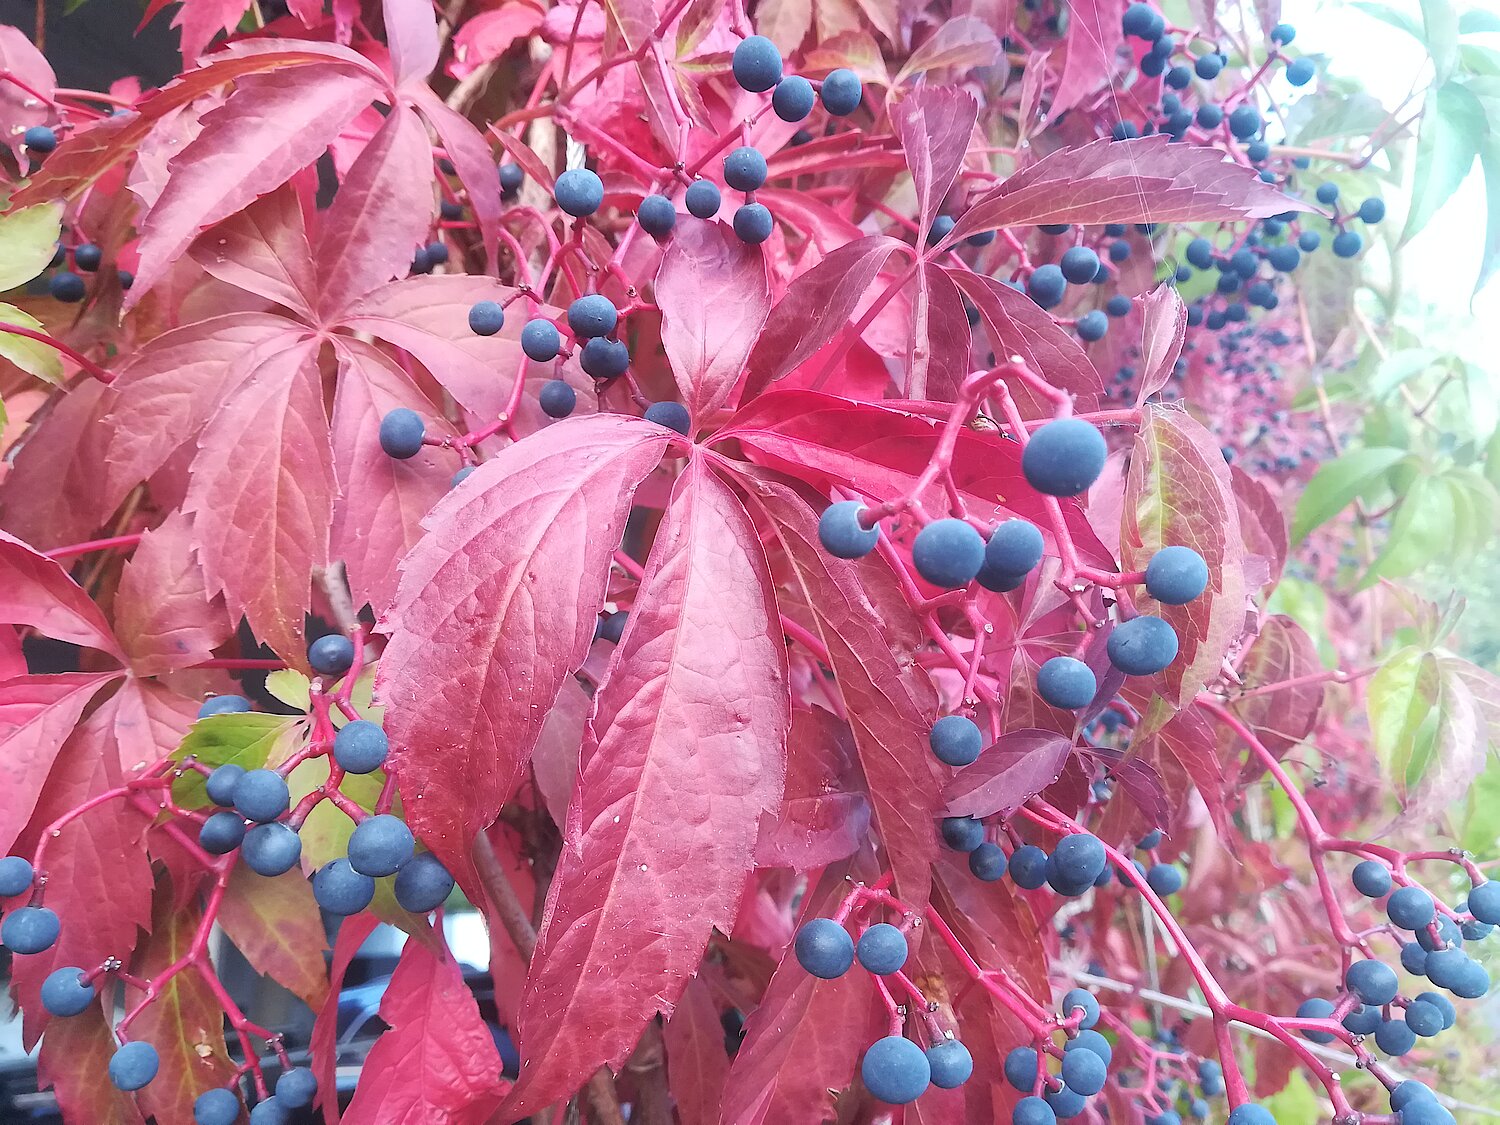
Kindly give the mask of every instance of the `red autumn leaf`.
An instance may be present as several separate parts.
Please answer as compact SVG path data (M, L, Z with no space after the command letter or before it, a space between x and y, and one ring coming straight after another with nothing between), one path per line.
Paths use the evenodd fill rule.
M316 359L317 341L301 341L266 358L225 402L202 433L183 510L192 513L209 590L223 593L231 613L244 615L256 636L287 660L298 664L304 659L303 618L315 569L327 565L328 539L335 485Z
M320 221L316 256L321 312L332 317L366 293L408 272L415 247L426 241L431 219L433 192L433 166L427 133L416 113L403 104L392 109L349 171Z
M383 624L390 638L380 665L380 689L388 707L385 721L408 820L418 834L460 878L470 872L468 849L475 833L491 822L521 781L546 714L565 676L584 660L604 598L610 557L622 534L632 491L660 459L669 437L661 428L616 415L597 415L568 421L506 448L440 503L424 523L428 533L405 558L399 593Z
M409 408L422 414L429 436L447 436L453 431L392 360L372 346L348 337L335 342L341 368L333 410L332 446L341 495L335 503L330 554L344 562L356 605L368 604L380 611L393 599L397 585L397 564L421 536L421 521L439 499L447 493L459 462L451 451L427 446L412 459L398 460L386 455L379 443L380 420L394 408Z
M55 401L43 424L33 423L0 486L0 510L3 514L6 530L42 550L85 540L105 523L118 504L101 485L111 464L107 455L109 428L102 420L109 403L107 387L99 381L84 377L71 384Z
M1287 615L1269 615L1264 621L1240 668L1242 690L1247 691L1313 676L1325 670L1315 644L1303 628ZM1325 699L1326 683L1316 681L1231 702L1233 711L1277 758L1305 739L1313 729ZM1250 777L1259 777L1265 768L1256 755L1248 758L1244 772Z
M506 1088L495 1043L452 955L440 959L423 943L409 940L382 999L379 1014L388 1027L366 1057L359 1082L344 1119L354 1125L476 1125L489 1120Z
M479 300L503 301L512 292L491 279L466 275L418 276L383 287L356 302L342 317L344 325L353 330L367 332L411 353L463 407L479 417L494 418L506 407L514 378L520 377L525 360L518 344L524 317L509 315L503 332L489 337L476 335L468 325L468 311Z
M1172 377L1174 366L1181 353L1186 334L1186 308L1173 285L1161 284L1141 301L1142 321L1137 402L1141 403L1165 386Z
M395 81L399 87L425 78L436 66L441 49L436 14L432 4L426 0L381 0L384 23Z
M1231 466L1231 484L1235 496L1246 557L1247 586L1255 586L1278 582L1286 565L1289 551L1289 536L1288 519L1277 496L1263 481L1251 476L1238 466ZM1259 581L1251 577L1251 562L1257 557L1265 560L1265 572Z
M312 893L311 885L298 868L271 879L254 873L242 864L235 864L218 919L226 935L256 971L276 981L317 1011L323 1004L329 989L324 959L326 947L322 917Z
M111 512L132 488L156 473L178 448L195 437L215 410L269 354L282 350L293 340L293 324L281 317L258 313L235 313L188 324L158 336L119 368L107 394L108 417L104 427L110 434L107 478L100 484Z
M957 400L960 385L970 372L971 333L961 294L947 272L936 265L924 263L919 271L906 388L908 397L944 402Z
M528 0L509 0L496 8L480 12L464 22L453 40L453 56L448 65L448 73L460 81L484 65L499 58L517 41L529 37L541 27L546 11Z
M434 129L467 195L467 201L478 223L483 243L492 264L495 260L499 239L501 205L498 169L488 139L466 117L450 108L427 87L418 85L412 92L412 103Z
M522 1003L517 1039L524 1066L506 1111L516 1118L574 1092L603 1063L618 1068L653 1015L670 1011L697 967L713 927L728 932L751 868L759 816L778 807L782 790L789 711L785 647L779 636L772 583L753 524L736 496L699 458L680 476L646 567L642 588L595 704L564 837Z
M305 322L314 322L320 286L314 270L312 254L305 231L305 222L297 190L289 183L266 194L201 235L192 245L190 254L208 273L232 286L263 297L292 311Z
M113 674L85 673L66 673L54 675L26 676L0 682L0 797L0 851L9 854L38 804L45 782L60 751L90 700L106 684L117 677Z
M1069 5L1066 44L1061 74L1048 109L1049 116L1055 118L1078 104L1101 88L1114 82L1115 58L1123 39L1119 6L1107 0L1075 0Z
M930 753L921 752L937 710L936 694L925 673L916 667L913 655L923 641L920 625L884 561L873 555L855 563L830 557L819 545L816 516L804 500L783 484L746 474L742 481L788 559L794 581L813 615L851 725L885 857L902 899L919 908L927 902L931 863L937 852L935 816L940 807L939 782Z
M712 991L700 975L689 981L670 1019L661 1027L668 1060L668 1083L681 1125L718 1125L718 1111L729 1067L729 1059L724 1046L724 1031Z
M917 193L918 230L926 231L962 166L978 116L978 101L968 91L952 87L922 86L911 93L891 110L891 119Z
M92 968L111 955L127 962L136 944L138 928L150 926L153 883L151 865L142 842L157 810L149 801L112 800L67 823L53 838L44 833L53 822L88 800L122 784L124 777L115 747L113 699L75 729L57 756L31 819L25 852L30 855L37 844L45 840L46 905L57 914L62 924L57 944L43 952L12 961L12 986L23 1009L25 1040L29 1048L51 1021L38 1001L41 984L54 969L66 966Z
M967 270L953 270L949 274L979 312L998 363L1013 355L1019 356L1033 372L1043 377L1054 386L1080 396L1096 396L1103 390L1103 380L1075 335L1065 330L1026 295L990 277Z
M196 61L204 54L213 38L222 33L233 32L238 26L248 7L247 0L182 0L171 22L171 26L181 31L180 52L184 62ZM142 17L142 27L167 6L170 0L151 0Z
M1216 676L1230 645L1242 632L1245 608L1243 548L1229 473L1216 438L1182 410L1148 407L1132 453L1123 512L1120 549L1122 570L1143 570L1156 550L1168 545L1182 545L1197 551L1207 563L1210 579L1205 593L1184 606L1160 606L1146 598L1140 605L1141 611L1158 613L1174 627L1180 642L1179 657L1156 680L1158 692L1173 709L1185 707L1203 685Z
M12 626L0 626L0 681L27 674L27 666L20 636Z
M124 677L116 690L87 721L91 724L98 720L108 724L101 732L99 746L102 753L113 753L126 777L138 775L144 768L159 761L179 745L196 717L200 704L177 693L157 682L132 676Z
M759 867L786 867L801 871L814 870L854 854L867 838L872 810L858 778L857 754L849 728L824 709L812 707L794 709L788 742L787 772L782 805L777 815L762 818L756 852Z
M192 518L175 511L154 529L146 532L122 571L114 603L115 620L133 670L139 675L155 675L207 660L233 629L223 604L209 595L202 568L194 555L195 537Z
M369 104L378 90L366 70L326 65L269 76L251 75L239 79L225 103L203 115L203 129L173 161L166 187L141 225L140 264L134 285L126 296L126 308L132 307L155 285L201 231L235 214L315 161L341 129Z
M309 1042L312 1068L318 1081L316 1104L331 1125L338 1125L340 1119L339 1100L336 1081L336 1067L338 1059L337 1038L339 1030L340 997L346 975L365 941L380 923L373 913L363 912L344 919L340 925L334 944L328 976L328 996L317 1012Z
M38 1089L52 1088L65 1121L87 1122L91 1125L143 1125L143 1119L132 1095L118 1090L109 1081L100 1081L118 1044L100 1003L96 1001L81 1014L57 1022L43 1040L37 1057Z
M770 312L770 292L762 248L739 239L721 222L696 222L683 225L674 235L663 256L655 284L655 297L662 314L662 341L685 405L699 426L729 400Z
M973 203L944 242L948 245L977 232L1009 227L1070 223L1082 225L1265 218L1287 210L1305 210L1309 207L1259 180L1253 168L1228 161L1219 149L1209 146L1170 143L1165 134L1121 141L1101 139L1082 146L1057 150L1008 178Z
M21 138L27 128L48 123L54 113L41 98L53 98L56 88L56 79L52 68L43 55L20 28L9 25L0 25L0 69L16 78L39 98L12 81L0 82L0 134L21 168L26 168Z
M821 980L806 972L793 956L783 956L758 1005L745 1022L746 1037L735 1056L726 1081L719 1121L736 1125L766 1125L828 1119L833 1113L833 1096L850 1084L862 1052L879 1036L882 1019L870 974L851 971L834 980ZM831 915L848 889L842 870L830 869L804 902L801 919Z
M45 636L95 649L124 659L111 627L98 607L85 591L76 584L63 566L5 532L0 530L0 623L30 626Z
M131 1027L131 1037L149 1042L158 1050L161 1065L157 1076L135 1096L143 1112L159 1121L190 1121L193 1101L207 1089L228 1085L234 1072L225 1050L223 1009L197 970L189 968L167 980ZM149 932L131 964L131 972L142 978L154 978L186 955L202 922L202 912L196 904L179 907L164 888L158 887Z
M881 500L905 496L915 484L936 445L940 428L933 421L878 404L855 402L813 391L780 390L760 397L732 417L716 438L734 437L758 460L805 480L823 492L835 485ZM1033 521L1050 538L1048 514L1040 496L1026 484L1020 470L1020 447L997 433L964 429L959 433L952 464L955 481L972 513L998 517L1007 512ZM1061 509L1082 556L1112 566L1076 502L1064 502ZM946 494L936 486L919 497L933 511L947 508Z
M565 679L546 718L532 757L532 766L535 780L547 813L558 827L566 823L566 815L577 773L585 725L591 706L591 698L576 677Z
M811 269L794 280L781 300L773 307L749 359L750 373L744 393L745 401L813 356L846 327L866 291L896 252L907 249L904 244L888 236L876 235L836 248Z
M978 760L960 770L945 786L942 797L946 805L945 815L985 817L998 813L1010 815L1027 800L1054 782L1073 745L1071 739L1047 730L1026 729L1009 732L982 752Z

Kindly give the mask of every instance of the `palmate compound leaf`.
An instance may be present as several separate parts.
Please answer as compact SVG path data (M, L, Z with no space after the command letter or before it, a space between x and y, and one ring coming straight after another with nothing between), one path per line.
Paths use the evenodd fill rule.
M201 435L184 510L192 514L210 590L223 593L227 604L242 613L257 636L290 663L301 666L305 659L303 619L315 570L327 565L329 528L336 486L316 357L318 341L302 340L266 358L216 412Z
M523 778L533 746L565 676L584 661L604 598L610 558L621 538L633 489L658 463L671 435L662 428L618 415L596 415L567 421L504 449L440 502L424 523L428 534L407 554L396 599L382 626L391 636L380 665L380 694L387 704L385 725L409 823L417 834L469 888L474 886L469 848L475 833L490 823Z
M753 859L759 818L780 805L790 716L786 663L771 578L754 525L734 492L699 457L679 477L647 565L640 593L596 703L522 1004L517 1038L523 1066L506 1111L516 1118L571 1094L603 1063L618 1068L657 1011L668 1015L697 968L713 929L730 930Z
M411 941L404 946L400 960L380 1003L380 1017L388 1026L367 1056L352 1100L342 1119L349 1125L479 1125L490 1120L507 1085L501 1077L501 1061L490 1028L485 1024L457 961L450 955L441 958L421 942Z
M974 233L1007 227L1068 223L1084 225L1263 218L1285 211L1312 209L1258 179L1253 168L1230 162L1213 147L1172 144L1161 134L1122 141L1103 139L1078 147L1059 149L1000 183L968 208L944 242L948 246Z

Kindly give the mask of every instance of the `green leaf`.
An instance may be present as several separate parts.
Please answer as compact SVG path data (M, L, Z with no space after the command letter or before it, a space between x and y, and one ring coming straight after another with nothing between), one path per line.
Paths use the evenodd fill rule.
M1481 443L1487 441L1500 424L1500 401L1496 401L1500 390L1488 371L1471 363L1464 363L1463 370L1468 412L1468 420L1475 439Z
M266 678L265 687L267 692L281 702L305 713L310 709L310 680L306 675L294 669L286 668L269 673Z
M1488 119L1484 106L1470 90L1456 82L1448 81L1428 95L1419 133L1411 205L1401 240L1404 244L1417 234L1459 187L1485 144L1489 133Z
M1321 586L1300 578L1284 576L1267 602L1266 611L1269 615L1282 614L1294 620L1314 642L1321 662L1325 667L1336 668L1340 662L1328 631L1328 596Z
M61 203L49 203L26 208L0 217L0 292L10 291L35 277L47 267L55 253L60 232L63 209Z
M1388 778L1403 783L1412 760L1423 752L1420 744L1422 730L1436 705L1439 693L1439 668L1434 654L1415 648L1407 648L1399 651L1385 663L1370 681L1366 701L1368 719L1375 750Z
M1479 273L1474 288L1476 295L1500 269L1500 134L1491 134L1481 147L1479 154L1484 177L1487 215L1485 236Z
M1349 452L1320 468L1308 484L1298 502L1291 533L1293 541L1300 541L1311 531L1334 517L1409 455L1404 450L1393 448L1360 448Z
M1500 837L1500 762L1492 758L1484 772L1469 789L1460 821L1459 844L1482 860L1496 856L1496 844Z
M1476 8L1463 12L1459 17L1457 27L1460 35L1500 32L1500 13Z
M1433 60L1435 71L1435 80L1440 83L1446 82L1452 73L1457 60L1459 25L1457 14L1449 0L1420 0L1425 32L1425 44Z
M1360 584L1361 589L1374 585L1381 578L1395 578L1409 575L1440 556L1452 554L1457 524L1457 512L1452 488L1444 477L1418 476L1413 479L1395 514L1386 543Z
M8 332L0 328L0 356L29 374L55 385L62 383L64 374L59 351L47 344L29 337ZM45 326L33 316L10 304L0 302L0 325L14 325L45 334Z
M1384 397L1438 361L1442 354L1435 348L1415 348L1392 352L1380 362L1369 385L1369 392L1376 397Z
M1300 1070L1293 1070L1285 1086L1275 1094L1262 1100L1261 1104L1279 1122L1310 1122L1318 1120L1322 1115L1322 1103L1319 1094L1315 1093Z
M1356 0L1351 6L1374 18L1410 35L1419 42L1423 41L1422 29L1418 25L1408 14L1373 0Z
M278 764L288 757L303 728L303 717L274 715L251 712L210 716L196 721L179 747L178 760L183 761L190 757L210 767L233 763L248 770ZM174 782L173 791L177 805L187 809L203 808L211 804L205 790L205 776L194 770L187 770Z

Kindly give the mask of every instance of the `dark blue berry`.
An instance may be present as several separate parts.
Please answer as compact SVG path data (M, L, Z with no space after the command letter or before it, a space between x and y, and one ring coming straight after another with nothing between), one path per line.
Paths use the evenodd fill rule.
M1043 537L1035 525L1025 519L1010 519L998 525L985 546L985 564L1000 574L1023 575L1035 568L1043 556L1044 546Z
M157 1075L160 1063L158 1052L151 1044L140 1041L123 1044L115 1051L108 1065L108 1075L111 1082L117 1089L124 1091L139 1090L151 1082Z
M629 366L630 358L628 346L622 341L609 339L601 336L587 340L579 354L580 366L586 374L599 379L612 379L621 376Z
M876 1041L866 1052L861 1063L861 1078L867 1090L878 1100L892 1104L904 1104L915 1100L930 1084L931 1070L925 1054L914 1042L898 1035L891 1035Z
M519 165L512 163L503 163L498 166L497 172L502 194L508 197L513 196L518 192L524 180L524 172Z
M1500 881L1490 881L1476 884L1470 891L1467 901L1469 912L1478 920L1487 924L1500 925Z
M294 1067L283 1072L277 1081L274 1095L278 1101L288 1108L295 1109L302 1108L310 1105L317 1090L317 1081L311 1070L305 1067Z
M1156 864L1149 869L1146 876L1148 886L1160 897L1167 897L1180 891L1185 881L1180 869L1168 864Z
M983 747L983 736L978 726L969 718L959 715L947 715L937 720L931 729L929 737L930 748L935 756L945 764L957 767L968 765L977 759Z
M59 1017L71 1017L79 1014L89 1007L97 994L94 985L83 981L83 970L75 966L57 968L44 979L40 991L40 999L44 1008L49 1014Z
M1042 1098L1028 1094L1017 1102L1012 1112L1011 1125L1054 1125L1057 1119L1055 1110Z
M682 404L672 401L663 401L652 404L644 413L645 420L665 427L685 436L690 432L691 420L688 411Z
M482 336L492 336L500 332L504 326L505 316L503 307L495 301L485 300L476 303L469 309L468 322L471 331Z
M1312 998L1302 1002L1296 1010L1296 1017L1304 1019L1327 1019L1334 1013L1335 1006L1326 999ZM1332 1043L1336 1037L1333 1033L1305 1030L1300 1033L1311 1041L1322 1044Z
M1415 1035L1425 1038L1430 1038L1440 1033L1444 1028L1444 1020L1442 1011L1432 1003L1422 1000L1414 1000L1406 1006L1403 1018L1407 1026Z
M198 718L204 718L211 715L249 712L252 706L249 700L242 696L231 694L210 697L201 704L198 713Z
M1130 297L1118 294L1109 299L1105 307L1105 311L1108 316L1115 318L1120 318L1128 315L1133 307Z
M1216 105L1208 104L1199 107L1195 115L1195 120L1200 127L1206 129L1217 129L1222 122L1224 117L1222 108Z
M1112 1048L1106 1038L1096 1030L1086 1029L1078 1032L1076 1036L1066 1042L1064 1046L1065 1052L1088 1051L1102 1059L1107 1067L1112 1061Z
M1065 418L1048 422L1033 433L1023 451L1022 470L1029 484L1039 492L1055 496L1074 496L1086 491L1102 470L1107 452L1105 441L1097 428L1088 422L1078 418Z
M1270 32L1270 38L1276 43L1283 46L1290 44L1296 36L1296 27L1287 23L1277 23Z
M90 272L97 270L102 262L102 249L97 244L89 243L82 243L74 249L74 260L75 266L78 270Z
M1049 881L1056 887L1059 880L1071 885L1091 886L1105 866L1107 857L1104 847L1096 837L1086 833L1076 833L1063 836L1049 858Z
M399 868L394 881L394 894L399 905L412 913L426 914L442 905L452 891L455 880L444 865L431 853L424 852L416 854Z
M637 212L637 219L642 229L657 239L668 237L674 229L677 216L674 204L664 195L649 195L644 198Z
M1412 931L1416 931L1432 922L1435 915L1435 906L1432 898L1422 887L1401 887L1392 893L1387 903L1387 914L1391 921L1400 928Z
M945 817L940 826L941 834L946 845L952 850L963 853L972 852L984 842L985 830L981 821L969 816Z
M750 146L742 146L733 150L724 158L723 167L725 181L729 187L742 192L750 192L759 189L767 178L768 168L765 156L758 150Z
M1084 284L1092 281L1099 268L1099 260L1097 255L1091 248L1076 245L1065 252L1060 260L1059 268L1066 281L1076 284Z
M741 41L734 50L731 66L733 76L742 89L754 93L761 93L776 86L782 77L783 67L781 56L774 43L764 36L752 35Z
M449 250L445 243L437 241L428 244L425 250L427 260L430 265L445 264L449 259Z
M620 640L628 620L628 613L624 611L615 611L604 616L598 623L595 630L595 638L616 645Z
M1090 311L1079 317L1075 325L1075 329L1081 339L1087 342L1094 342L1103 338L1108 331L1109 323L1106 313L1098 309Z
M1360 205L1357 214L1361 221L1369 225L1377 224L1384 219L1386 212L1385 202L1377 197L1365 199Z
M208 797L216 805L226 808L234 806L234 789L239 780L246 772L243 767L236 764L226 764L216 768L208 776L205 787Z
M912 554L914 567L924 580L936 586L953 589L962 587L974 578L984 561L985 543L977 531L965 521L954 518L945 518L930 523L919 532L913 543Z
M772 233L774 224L771 212L761 203L746 203L736 209L731 223L735 233L743 242L753 245L757 245L766 241Z
M34 873L31 863L21 856L7 856L0 860L0 898L11 898L26 892L32 888Z
M831 115L840 117L852 114L859 106L862 99L862 83L858 76L850 69L840 68L829 73L823 80L820 95L825 108Z
M986 882L995 882L1004 876L1008 869L1008 862L1004 852L997 844L985 841L969 853L968 864L971 872L976 878Z
M1431 991L1425 991L1417 995L1414 999L1428 1003L1437 1009L1441 1017L1443 1030L1451 1028L1456 1020L1456 1010L1452 1002L1439 993Z
M859 522L859 515L864 509L864 505L857 500L836 502L825 509L819 521L819 539L823 548L835 557L843 559L855 559L863 557L875 548L878 538L878 527L863 528Z
M570 331L578 338L585 339L605 336L615 331L618 323L618 311L609 299L601 294L588 294L575 299L568 307L566 316Z
M214 813L205 820L199 831L198 840L200 847L211 855L221 855L229 853L241 845L246 833L246 825L243 817L235 812L225 810Z
M290 808L290 793L285 779L276 771L268 769L256 769L246 772L236 783L234 789L235 808L247 819L260 823L275 821Z
M373 898L376 887L374 878L354 870L347 859L335 859L315 873L312 880L312 889L318 905L333 915L346 916L358 913L368 907Z
M799 963L811 975L824 979L835 979L843 975L852 965L855 952L853 940L843 926L829 918L813 918L799 928L794 943L794 951Z
M1389 869L1383 864L1374 860L1364 860L1356 865L1352 873L1352 880L1355 887L1362 895L1373 899L1382 897L1390 891L1392 884L1392 879Z
M49 292L53 299L67 303L75 303L83 300L88 292L84 279L77 274L66 271L60 271L52 276L49 282Z
M1091 1096L1102 1090L1107 1078L1107 1069L1102 1059L1091 1051L1082 1051L1065 1052L1061 1067L1061 1076L1068 1089L1080 1095Z
M1332 242L1333 253L1340 258L1353 258L1359 254L1363 245L1362 238L1357 232L1350 230L1340 232L1335 236Z
M1060 656L1051 658L1042 664L1037 673L1037 690L1042 699L1050 705L1065 710L1077 710L1088 705L1093 699L1097 691L1096 677L1087 664L1072 657Z
M1172 545L1164 547L1154 553L1144 572L1144 583L1148 594L1163 604L1180 605L1194 600L1205 591L1209 577L1208 569L1201 555L1190 548Z
M23 142L26 148L34 152L45 154L55 151L58 141L53 128L41 125L35 125L27 128L23 134Z
M783 78L776 84L772 100L773 110L781 120L791 123L803 121L811 112L816 102L816 92L808 80L800 76L788 76Z
M241 1115L241 1104L239 1098L230 1090L222 1088L210 1089L198 1096L194 1103L194 1125L235 1125Z
M393 459L409 459L422 450L425 431L425 424L421 416L409 408L399 407L389 412L382 418L379 429L379 440L382 450Z
M333 744L333 755L339 766L349 773L362 774L373 772L384 764L389 748L387 736L380 726L367 720L360 719L349 722L336 733Z
M1237 139L1248 140L1256 136L1262 128L1264 123L1261 114L1254 106L1246 104L1236 107L1229 115L1229 125L1231 133Z
M1194 71L1201 79L1210 80L1216 78L1223 68L1223 60L1217 53L1210 53L1201 56L1195 60Z
M1305 85L1316 76L1316 67L1312 59L1304 57L1293 61L1287 65L1285 72L1286 79L1293 87L1300 87Z
M1131 244L1123 240L1117 240L1109 244L1108 255L1111 261L1117 263L1124 262L1130 258L1132 251Z
M374 878L394 874L414 853L415 841L408 827L398 817L388 814L380 814L366 818L356 826L349 840L349 861L354 870Z
M576 218L587 217L596 212L603 203L603 183L594 172L581 168L565 171L557 179L554 194L559 207L568 214Z
M1116 626L1109 636L1106 648L1109 660L1114 667L1127 675L1137 676L1152 675L1164 669L1176 658L1178 651L1178 638L1170 624L1158 617L1150 615L1142 615Z
M1034 845L1027 844L1017 848L1012 854L1006 868L1013 882L1022 889L1033 890L1040 888L1046 881L1047 876L1048 856L1044 850Z
M1006 1056L1003 1065L1003 1071L1007 1081L1014 1089L1027 1093L1034 1087L1038 1071L1038 1053L1034 1048L1022 1046L1011 1049Z
M928 231L926 240L928 245L935 246L941 243L948 235L956 225L955 221L951 216L939 215L934 220Z
M905 965L908 955L908 943L904 934L896 927L887 923L878 923L865 930L856 944L856 957L866 970L877 975L888 975L898 971Z
M1192 82L1192 72L1186 65L1179 65L1169 68L1164 77L1164 84L1171 89L1180 90L1186 89Z
M1154 40L1159 36L1164 28L1164 19L1148 3L1134 2L1128 6L1122 18L1121 26L1125 35L1144 40Z
M1099 1003L1093 994L1082 988L1073 988L1065 994L1059 1006L1059 1013L1066 1018L1070 1018L1076 1009L1082 1008L1084 1014L1078 1025L1079 1029L1087 1029L1095 1027L1100 1017Z
M1267 254L1267 260L1272 267L1279 272L1291 272L1299 266L1302 253L1296 245L1288 243L1272 248Z
M1388 1055L1398 1057L1407 1053L1415 1046L1416 1036L1412 1029L1402 1020L1384 1020L1374 1034L1375 1042L1382 1052Z
M539 405L544 413L551 418L558 419L568 417L576 407L577 395L573 388L564 380L554 379L544 384L538 396Z
M337 676L347 672L352 665L355 653L352 641L347 637L340 634L330 634L319 638L310 645L308 651L309 664L313 671L323 676Z
M522 350L527 357L538 362L547 362L556 358L561 347L561 337L557 328L551 321L539 318L531 320L523 326L520 338Z
M712 181L700 179L695 181L687 188L684 198L685 205L690 214L701 219L709 219L717 214L721 205L721 194L718 188Z
M476 471L477 466L469 465L461 468L454 473L450 480L449 489L456 488L471 475Z
M1395 997L1398 990L1398 982L1395 972L1382 962L1371 960L1363 960L1352 963L1344 976L1345 986L1365 1003L1376 1006L1388 1005Z
M1061 303L1066 291L1066 279L1058 265L1047 264L1035 268L1027 282L1027 292L1040 307L1049 309Z
M933 1085L943 1089L953 1089L959 1087L972 1076L974 1065L971 1053L962 1042L956 1039L941 1039L925 1051L931 1073L930 1080Z
M247 866L257 873L269 877L279 875L289 870L298 863L301 853L301 841L297 833L283 822L272 822L254 826L246 832L241 848L241 855Z
M1362 1004L1352 1010L1343 1018L1342 1023L1345 1028L1353 1034L1364 1035L1374 1034L1383 1018L1380 1007Z

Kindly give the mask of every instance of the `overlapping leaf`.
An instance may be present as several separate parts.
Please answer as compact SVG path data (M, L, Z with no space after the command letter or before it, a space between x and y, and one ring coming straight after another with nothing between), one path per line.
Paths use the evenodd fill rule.
M596 702L577 786L568 812L562 856L551 885L521 1009L518 1039L524 1066L507 1110L516 1117L570 1094L602 1063L618 1067L657 1011L669 1013L697 967L712 929L729 930L751 867L759 818L777 808L781 796L789 715L784 644L779 640L772 584L753 524L733 492L699 459L680 477L650 557L638 600Z
M157 527L145 533L129 561L123 566L114 604L116 624L134 670L140 675L154 675L210 659L213 650L227 639L233 626L223 605L209 595L202 570L194 555L195 538L192 519L180 513L172 513Z
M324 956L326 946L324 925L310 884L299 869L271 878L257 875L241 864L236 864L217 919L225 934L255 970L278 982L315 1010L321 1007L329 991Z

